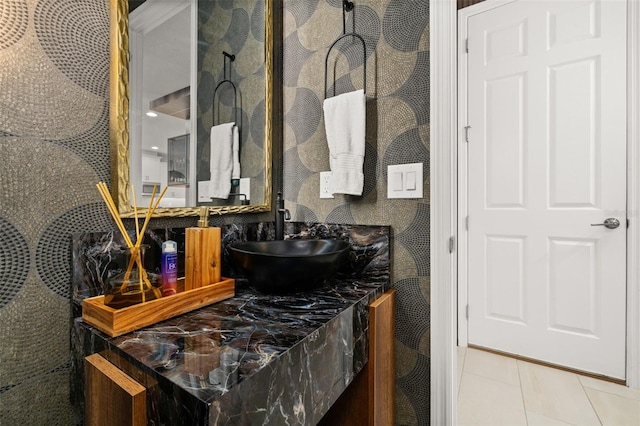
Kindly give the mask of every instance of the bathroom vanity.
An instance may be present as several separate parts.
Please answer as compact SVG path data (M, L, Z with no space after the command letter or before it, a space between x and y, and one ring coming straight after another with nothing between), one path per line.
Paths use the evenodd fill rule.
M84 415L87 424L114 424L116 412L123 424L210 425L238 425L393 424L393 375L394 292L389 289L388 232L378 233L349 226L346 232L343 228L332 229L331 233L348 232L356 255L353 260L358 273L337 275L328 285L308 292L286 295L265 295L240 282L234 297L118 337L111 338L76 317L72 327L72 343L74 376L72 394L75 405Z
M318 423L357 376L372 362L370 353L379 353L375 360L388 368L368 372L382 387L368 391L390 392L394 382L384 384L384 376L393 371L388 366L392 356L392 293L384 294L384 285L346 283L295 296L265 296L249 289L239 291L236 297L119 337L111 338L78 319L74 325L75 347L85 356L96 353L109 364L85 361L85 419L108 418L114 407L104 403L114 393L108 386L123 387L115 377L112 385L105 386L99 374L113 377L112 369L117 369L140 387L137 406L133 395L130 402L119 402L118 414L129 412L128 417L140 419L141 424L241 424L252 425L283 424L288 419L289 424L313 425ZM374 320L384 328L374 345L370 333L380 333L378 327L371 329ZM385 394L381 401L393 401ZM376 412L381 407L367 407Z

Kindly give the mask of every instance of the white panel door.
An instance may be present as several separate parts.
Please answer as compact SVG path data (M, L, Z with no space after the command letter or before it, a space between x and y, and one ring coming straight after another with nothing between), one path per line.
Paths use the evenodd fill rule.
M625 377L626 231L626 1L618 0L525 1L520 0L468 18L468 124L470 128L468 147L468 245L469 343L616 378ZM615 230L599 225L607 218L616 218L621 224Z

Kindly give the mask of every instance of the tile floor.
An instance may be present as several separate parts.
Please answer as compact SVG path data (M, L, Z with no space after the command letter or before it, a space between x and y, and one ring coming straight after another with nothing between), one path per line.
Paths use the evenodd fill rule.
M597 425L640 426L640 391L615 384L475 349L458 347L458 425L483 425L492 426L543 425L547 426L572 425L580 426Z

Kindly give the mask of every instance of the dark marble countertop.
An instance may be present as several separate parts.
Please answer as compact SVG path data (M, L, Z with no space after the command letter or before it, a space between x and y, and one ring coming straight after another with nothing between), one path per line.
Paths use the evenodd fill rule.
M111 338L77 318L74 325L75 341L79 357L99 352L121 369L131 374L150 390L148 416L159 424L215 424L219 425L316 424L368 361L368 305L387 289L385 283L367 283L343 281L308 293L286 296L266 296L249 289L239 289L235 297L119 337Z
M147 388L147 416L149 425L274 425L287 424L314 425L319 421L368 361L368 305L389 288L388 244L378 245L388 239L382 234L377 243L367 238L368 250L358 251L358 245L354 244L354 260L367 251L364 273L340 274L323 287L309 292L290 295L263 295L238 280L234 297L119 337L111 338L78 318L74 319L72 330L73 374L72 397L79 410L84 406L84 377L82 369L84 356L94 353L100 353Z

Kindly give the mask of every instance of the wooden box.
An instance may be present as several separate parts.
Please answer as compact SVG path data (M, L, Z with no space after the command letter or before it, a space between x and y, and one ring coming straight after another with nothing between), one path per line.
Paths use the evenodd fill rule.
M216 302L230 298L235 295L235 280L223 277L220 282L194 289L180 292L174 295L118 309L112 308L104 304L104 296L98 296L82 300L82 320L110 336L115 337L185 313ZM179 280L179 285L183 284L183 280Z

